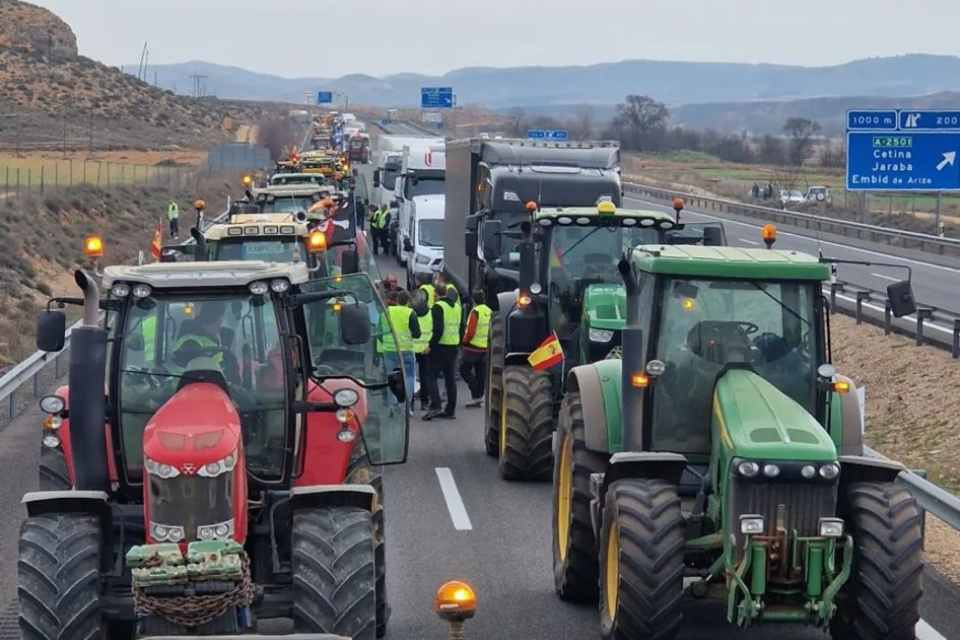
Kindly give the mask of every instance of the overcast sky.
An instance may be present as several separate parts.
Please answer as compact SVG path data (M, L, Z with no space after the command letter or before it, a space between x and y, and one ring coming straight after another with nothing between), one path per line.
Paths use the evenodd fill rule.
M787 3L782 0L624 0L591 2L587 0L379 0L31 0L61 15L78 34L80 53L112 65L137 63L144 41L149 41L151 64L202 60L290 77L333 77L349 73L380 75L399 72L439 73L466 66L500 66L586 64L636 58L667 60L761 62L808 65L837 64L860 58L917 52L957 55L960 5L956 0L922 0L912 3L895 0L807 0Z

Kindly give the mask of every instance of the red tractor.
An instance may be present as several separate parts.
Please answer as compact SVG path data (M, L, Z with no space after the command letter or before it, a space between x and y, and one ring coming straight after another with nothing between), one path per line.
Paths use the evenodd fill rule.
M361 640L382 636L387 623L382 487L378 466L405 461L408 429L403 371L388 370L378 350L384 306L367 274L359 273L311 281L304 263L206 262L107 267L100 287L86 271L76 272L83 299L54 299L39 319L37 342L41 350L58 351L65 345L63 304L83 304L85 322L72 332L69 385L40 403L47 414L44 446L62 458L61 489L32 492L23 497L28 513L20 534L18 569L19 624L24 638L138 638L146 636L212 636L256 633L260 622L287 617L297 634L335 634Z

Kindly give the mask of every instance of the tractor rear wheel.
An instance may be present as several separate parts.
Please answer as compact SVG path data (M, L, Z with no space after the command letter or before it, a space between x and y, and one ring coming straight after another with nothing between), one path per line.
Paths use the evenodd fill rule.
M668 640L676 636L682 617L681 607L684 567L684 523L681 512L681 503L675 486L662 480L650 479L626 479L614 482L607 490L600 541L600 600L601 636L606 640Z
M328 633L350 637L356 640L372 640L376 635L376 588L374 534L369 510L354 507L301 508L294 513L292 535L293 615L297 633Z
M501 477L508 480L545 480L551 477L553 458L552 452L553 410L552 382L549 375L522 365L512 365L504 367L503 382L503 399L500 418L499 441L499 468Z
M484 443L487 454L493 457L497 457L499 453L499 446L500 412L502 407L503 371L505 343L505 329L503 320L498 314L494 314L491 323L487 370L486 399L486 417L484 429Z
M69 476L63 450L59 447L53 448L41 445L39 464L39 476L38 489L43 491L71 490L72 486Z
M558 427L558 455L554 465L553 488L553 565L556 591L563 600L596 602L598 587L597 548L591 518L590 474L604 472L608 456L587 450L581 398L579 392L569 392L563 397Z
M20 530L17 587L19 606L19 625L23 640L59 640L65 638L97 640L106 636L106 624L102 618L99 589L101 533L97 516L77 513L64 513L29 517L23 523Z
M345 482L349 484L368 484L374 488L377 493L377 502L371 515L374 528L374 536L376 569L377 637L385 635L389 614L386 587L384 492L383 483L382 467L373 466L370 462L364 443L361 439L353 449L349 463Z
M919 619L919 602L922 595L921 575L923 571L923 555L922 513L913 497L905 490L892 483L878 482L851 483L842 499L842 513L854 541L854 556L852 574L839 599L837 612L831 624L831 634L835 639L868 640L912 640L915 636L914 628Z

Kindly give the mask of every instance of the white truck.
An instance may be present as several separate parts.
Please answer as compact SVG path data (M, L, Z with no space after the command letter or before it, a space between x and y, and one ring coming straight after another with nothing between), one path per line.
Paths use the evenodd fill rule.
M419 196L445 194L445 175L446 169L445 142L424 137L418 144L405 146L402 153L401 172L396 181L394 191L394 199L397 203L397 223L394 228L394 241L393 245L396 249L396 257L401 265L406 264L409 257L408 252L404 250L410 225L411 210L413 199Z
M407 256L407 288L412 291L416 285L417 276L424 273L431 275L442 270L444 250L443 228L445 212L445 195L440 194L416 196L411 200L409 209L410 213L404 237L403 249Z
M421 138L407 136L381 135L376 138L376 147L372 156L376 166L373 178L373 184L374 188L372 201L377 207L390 205L394 197L395 180L402 170L402 154L404 146L417 143Z

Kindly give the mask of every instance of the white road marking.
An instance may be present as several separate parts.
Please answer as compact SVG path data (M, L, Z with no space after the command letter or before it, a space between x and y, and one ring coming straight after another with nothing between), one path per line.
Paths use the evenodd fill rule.
M917 624L915 628L915 633L917 640L946 640L945 636L944 636L931 626L925 621L921 619Z
M778 235L803 239L816 242L821 245L828 245L862 253L882 257L889 260L894 260L954 273L960 273L960 269L945 266L933 263L879 252L861 248L847 244L837 243L819 239L812 235L795 234L778 230ZM684 215L698 216L713 220L722 221L727 224L738 225L755 229L762 228L761 224L745 223L696 211L684 211ZM668 207L658 203L626 195L624 199L629 199L662 209L669 212L673 210Z
M762 243L759 242L743 238L739 238L738 240L745 243L756 246L758 246Z
M435 470L451 519L456 530L472 530L472 525L454 478L450 469L445 467L437 467Z
M902 279L889 276L883 274L875 273L871 272L870 275L874 276L874 277L894 282L898 282Z

